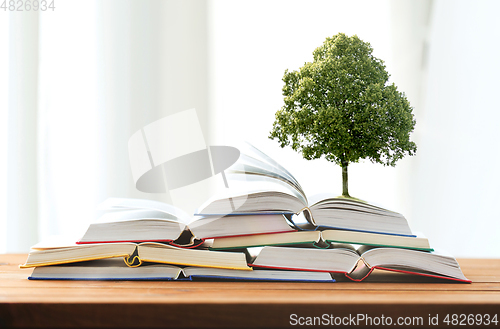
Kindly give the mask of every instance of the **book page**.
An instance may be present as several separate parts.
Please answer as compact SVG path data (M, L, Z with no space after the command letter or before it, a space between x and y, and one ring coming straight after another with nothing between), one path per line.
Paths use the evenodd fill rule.
M305 201L295 189L291 189L288 184L272 179L264 177L257 177L254 176L242 181L233 180L231 188L221 191L206 201L200 208L196 210L196 215L222 215L261 212L297 212L306 206Z
M310 208L316 208L327 207L328 204L336 204L345 206L348 208L370 209L371 211L385 213L391 213L395 215L400 215L399 213L389 210L375 203L361 200L357 199L348 198L330 193L320 193L316 194L309 198Z
M248 155L249 156L259 160L262 162L274 167L284 175L284 176L289 177L289 180L294 182L297 185L299 185L298 182L290 172L273 159L255 147L249 143L246 143L248 147L244 148L244 149L243 153Z
M53 249L70 247L74 247L79 246L75 243L82 237L83 233L80 235L54 235L47 238L38 243L31 247L31 250L40 250Z
M106 223L124 221L138 220L143 219L149 219L162 220L179 223L179 219L171 214L155 210L145 209L127 209L125 210L119 210L109 211L100 216L96 222L97 223Z
M239 172L245 171L249 173L261 173L268 172L268 176L279 177L291 185L299 191L305 198L305 194L299 183L292 174L277 162L249 143L245 143L240 149L242 153L239 160L229 169ZM245 165L247 168L243 168Z
M240 158L234 165L230 167L230 171L239 173L243 173L252 174L252 173L263 174L274 177L278 179L282 179L300 191L303 192L300 184L296 181L294 177L282 171L278 168L244 154L241 154Z
M189 215L180 209L172 205L157 201L144 199L120 198L109 198L100 204L98 209L106 211L127 210L147 210L156 211L171 215L173 217L170 219L176 219L183 223L188 223L191 219L192 216Z
M468 281L463 274L458 263L455 258L442 251L429 252L395 248L384 248L373 248L363 252L362 256L367 263L372 267L401 270L423 274L432 273L439 276L445 276L461 280Z
M245 177L245 180L241 180L238 174L231 173L226 176L233 182L234 190L244 191L248 194L254 194L260 192L269 191L273 191L285 193L293 196L300 200L304 205L307 205L307 200L301 191L291 186L288 182L265 175L252 174Z

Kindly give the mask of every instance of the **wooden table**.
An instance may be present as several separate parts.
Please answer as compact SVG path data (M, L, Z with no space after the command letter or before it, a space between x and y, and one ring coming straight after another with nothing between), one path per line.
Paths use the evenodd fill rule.
M438 327L449 327L443 321L446 315L460 314L480 316L484 321L484 314L500 316L500 260L459 259L464 274L474 282L470 284L451 283L398 273L374 272L369 282L305 283L243 282L134 282L60 281L28 281L31 269L19 269L18 265L24 262L26 255L0 255L0 327L118 327L122 328L187 327L225 327L230 328L287 327L319 317L324 321L349 321L361 319L357 327L366 327L367 316L372 318L372 323L390 318L395 328L398 321L411 323L420 328L429 326L429 316L435 320L438 314ZM500 328L500 324L490 323L489 328ZM389 280L396 282L383 282Z

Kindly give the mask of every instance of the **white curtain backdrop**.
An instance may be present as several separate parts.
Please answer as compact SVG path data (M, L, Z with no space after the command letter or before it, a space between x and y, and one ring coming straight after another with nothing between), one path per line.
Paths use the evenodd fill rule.
M0 67L0 252L6 251L7 221L7 154L8 150L7 146L8 132L8 113L9 73L9 56L8 52L9 46L9 19L2 19L0 22L0 45L2 45L0 49L0 63L4 63Z
M0 27L0 252L27 252L30 246L51 234L65 234L84 229L95 219L95 206L109 196L152 198L173 203L189 211L201 203L208 193L207 185L202 183L173 191L170 195L145 194L135 189L130 170L127 149L128 138L140 128L167 115L196 107L206 144L232 144L238 140L248 140L277 159L294 174L308 193L341 192L341 170L325 160L306 161L291 150L278 148L278 143L267 138L277 110L282 106L281 81L285 69L296 69L312 59L312 51L328 37L340 32L357 36L373 45L375 56L384 60L393 82L406 93L414 109L417 123L413 138L418 146L417 156L403 159L394 169L366 162L350 166L350 190L356 197L375 202L405 214L414 230L424 232L435 247L446 249L458 257L500 257L500 218L495 204L499 197L498 148L500 111L495 95L499 87L500 65L498 61L500 24L494 15L499 12L500 5L497 1L389 0L367 1L200 1L96 1L60 1L54 12L34 13L1 13Z
M0 141L7 146L1 149L2 179L6 181L1 195L0 252L25 252L37 241L53 234L71 234L84 230L95 218L97 205L109 196L149 198L165 201L175 201L176 205L192 211L195 205L207 197L204 185L179 189L170 194L145 194L135 189L129 164L128 139L135 132L146 125L167 115L195 107L205 138L209 142L207 103L207 4L201 1L65 1L58 3L55 12L7 13L9 29L2 29L2 58L8 58L2 70L8 69L8 97L2 97L1 115L8 118L8 131Z
M13 244L13 250L19 250L20 246L37 239L38 220L38 204L37 196L38 192L37 169L37 124L38 76L38 15L34 12L29 12L22 15L9 15L8 40L4 45L4 52L8 54L8 87L3 90L7 103L5 108L7 120L7 148L2 158L5 159L6 167L6 185L5 211L4 242L6 246Z
M422 109L416 131L420 149L410 177L412 185L412 208L410 213L417 229L424 230L430 239L439 243L439 247L445 248L458 255L490 257L500 257L500 214L497 207L500 199L500 173L498 169L500 160L500 106L498 100L500 65L498 58L500 51L500 23L496 14L500 9L500 1L462 1L439 1L434 4L430 25L426 83L424 87Z

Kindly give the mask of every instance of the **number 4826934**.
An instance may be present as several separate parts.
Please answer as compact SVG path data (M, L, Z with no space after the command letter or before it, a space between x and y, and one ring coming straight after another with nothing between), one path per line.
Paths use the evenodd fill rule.
M4 0L1 5L0 8L6 11L36 11L41 10L39 11L55 10L54 0Z

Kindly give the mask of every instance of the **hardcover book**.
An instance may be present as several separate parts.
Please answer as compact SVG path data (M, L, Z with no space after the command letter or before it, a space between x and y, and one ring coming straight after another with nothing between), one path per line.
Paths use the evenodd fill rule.
M416 237L412 237L371 233L340 230L329 230L319 231L301 231L285 233L253 235L215 238L210 247L211 250L227 250L251 247L308 244L318 248L327 248L333 243L345 243L365 245L381 247L391 247L411 249L427 251L433 251L427 238L420 233L416 233Z
M233 280L256 281L284 281L307 282L336 282L329 273L321 272L299 271L267 270L252 270L254 271L198 267L180 267L168 265L151 263L142 265L138 267L128 267L122 259L114 258L62 265L36 267L29 278L31 280L147 280Z
M219 252L206 250L179 248L166 244L154 242L134 243L125 243L76 244L54 245L51 241L33 246L25 264L20 266L23 268L44 266L70 263L119 257L123 257L127 265L134 267L141 265L144 262L148 262L192 266L252 270L247 264L246 254L242 252Z
M380 248L363 246L356 250L352 245L335 245L328 249L280 247L264 247L250 266L273 269L279 269L343 273L349 278L355 281L361 281L365 278L375 269L379 269L413 274L463 282L471 282L463 274L458 263L454 257L443 252L428 252L396 248Z
M279 213L242 216L222 216L205 218L190 216L174 206L157 201L138 199L116 198L110 198L101 204L100 209L105 212L96 223L91 224L83 236L78 240L78 244L117 242L163 242L182 247L195 247L203 242L202 240L216 237L220 237L297 231L295 227L291 226L284 215Z
M241 153L239 160L227 170L227 176L234 188L227 192L214 196L198 209L197 215L210 216L225 214L243 214L282 213L290 215L290 219L298 228L307 229L337 229L415 237L403 215L362 201L350 198L338 197L331 194L319 194L308 199L298 181L282 166L264 153L249 144L246 151ZM300 215L306 220L300 221Z

